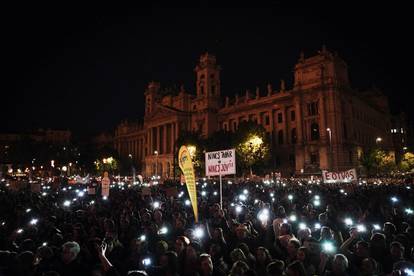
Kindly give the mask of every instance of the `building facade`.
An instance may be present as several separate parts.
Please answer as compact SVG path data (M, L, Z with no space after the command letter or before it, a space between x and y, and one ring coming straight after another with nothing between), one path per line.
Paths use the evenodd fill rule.
M264 127L271 142L273 156L271 167L285 175L304 173L319 173L322 169L335 170L342 170L350 168L361 168L360 161L367 150L374 147L380 147L387 150L393 150L391 131L391 118L387 98L378 91L358 92L350 87L347 64L336 54L331 53L324 46L316 55L306 58L302 53L294 68L294 80L293 87L288 89L282 79L279 89L273 89L271 85L267 85L267 91L261 91L257 88L254 93L247 91L231 99L227 97L223 100L221 96L220 73L221 69L213 55L207 53L201 56L195 68L196 82L195 94L190 93L181 88L177 95L167 94L161 90L159 83L150 82L145 92L145 115L142 123L123 122L117 126L114 139L114 147L123 156L131 156L142 168L142 173L148 176L156 174L166 178L172 176L174 148L179 147L174 143L182 131L200 131L204 137L208 137L218 130L235 131L241 121L254 121Z

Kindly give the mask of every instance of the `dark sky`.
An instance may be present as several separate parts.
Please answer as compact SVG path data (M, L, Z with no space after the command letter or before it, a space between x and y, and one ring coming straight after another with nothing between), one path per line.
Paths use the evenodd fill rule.
M306 56L313 55L324 43L329 50L337 51L348 64L352 86L357 89L365 89L374 85L390 96L391 107L395 110L406 110L412 118L414 113L406 96L411 90L412 41L411 18L409 5L389 7L389 3L376 2L374 6L348 5L340 6L327 3L304 6L299 3L289 6L273 1L259 7L226 7L203 4L192 7L165 7L158 5L126 10L115 16L110 7L101 9L72 7L37 7L21 9L16 7L5 11L2 36L3 46L2 54L3 76L0 115L2 119L0 132L21 131L42 127L47 128L70 129L76 133L91 134L112 130L122 119L139 119L143 113L143 93L147 83L152 80L160 81L163 86L184 84L187 90L194 91L194 67L200 55L206 51L216 54L219 63L222 67L222 94L230 95L260 86L263 90L269 82L278 88L281 77L286 79L288 89L292 86L292 71L302 49Z

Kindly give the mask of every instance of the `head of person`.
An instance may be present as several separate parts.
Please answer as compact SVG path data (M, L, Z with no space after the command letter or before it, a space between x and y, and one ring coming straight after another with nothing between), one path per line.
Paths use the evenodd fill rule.
M297 255L298 250L300 246L300 242L297 239L293 238L291 239L290 239L288 243L287 250L289 256L295 258Z
M238 226L237 227L235 231L236 231L236 237L240 240L245 240L243 239L247 238L248 234L248 230L246 225L242 224L241 224Z
M390 236L394 235L395 234L397 230L395 225L394 224L390 222L385 222L387 223L384 223L383 227L383 231L387 237Z
M327 213L322 213L320 214L319 214L318 218L319 222L323 225L326 225L328 221L328 218Z
M348 260L346 256L342 254L336 254L334 257L332 265L332 270L334 273L339 275L345 273L348 268Z
M268 249L264 247L258 247L256 250L256 257L257 263L266 265L271 262L271 256Z
M321 229L320 239L323 240L332 240L333 238L333 234L332 230L328 227L327 226L323 226Z
M213 272L213 263L210 255L208 254L201 254L200 257L200 268L204 275L211 275Z
M299 248L297 252L297 260L301 261L303 263L307 262L309 259L309 250L305 247L303 246Z
M375 274L377 271L377 262L372 258L366 258L362 260L361 265L361 271L363 275L375 275Z
M246 261L246 257L242 250L239 248L235 248L232 252L231 250L230 257L233 263L237 262L238 261Z
M384 234L380 233L374 233L371 237L370 242L370 246L371 250L379 252L377 251L381 250L380 251L386 250L386 238Z
M281 260L277 260L273 261L267 265L266 270L269 276L283 276L285 275L284 271L285 269L285 265L283 261Z
M370 254L369 245L369 243L364 241L358 241L356 244L355 248L355 252L356 256L360 257L361 258L368 258Z
M184 236L178 236L175 242L175 252L179 255L183 253L185 249L189 244L190 242L188 238Z
M306 271L303 265L300 261L294 261L287 266L286 270L286 274L289 276L306 276Z
M161 256L160 261L160 265L164 271L168 271L172 273L173 274L177 272L178 268L178 257L176 252L172 251L168 251L163 255Z
M399 242L395 241L391 243L390 248L390 253L393 260L398 260L403 259L405 249L403 245Z
M292 228L290 224L288 223L282 223L280 229L280 235L291 235L292 233Z
M62 245L62 255L61 257L64 264L68 264L74 261L77 257L80 251L80 247L78 243L73 241L71 242L67 242Z
M209 249L209 254L211 257L213 261L215 261L223 257L222 247L218 244L216 243L212 243Z
M244 275L249 269L249 267L246 262L242 261L236 261L233 265L230 272L230 275Z

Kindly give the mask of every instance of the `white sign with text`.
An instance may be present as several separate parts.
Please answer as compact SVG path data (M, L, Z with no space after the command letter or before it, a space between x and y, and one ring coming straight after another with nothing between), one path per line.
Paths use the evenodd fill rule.
M329 172L325 170L322 171L323 181L325 183L341 183L348 182L357 181L357 174L355 169L350 169L350 170L339 172Z
M235 151L235 149L231 149L227 150L218 151L210 152L205 152L205 158L206 176L228 175L232 174L236 174Z

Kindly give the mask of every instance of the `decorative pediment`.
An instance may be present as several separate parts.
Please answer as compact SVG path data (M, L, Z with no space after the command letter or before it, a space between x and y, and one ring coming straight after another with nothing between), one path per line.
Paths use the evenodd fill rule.
M169 119L173 116L181 115L185 114L185 112L169 107L161 105L156 105L154 112L145 118L145 120L149 121L150 120L158 120Z

